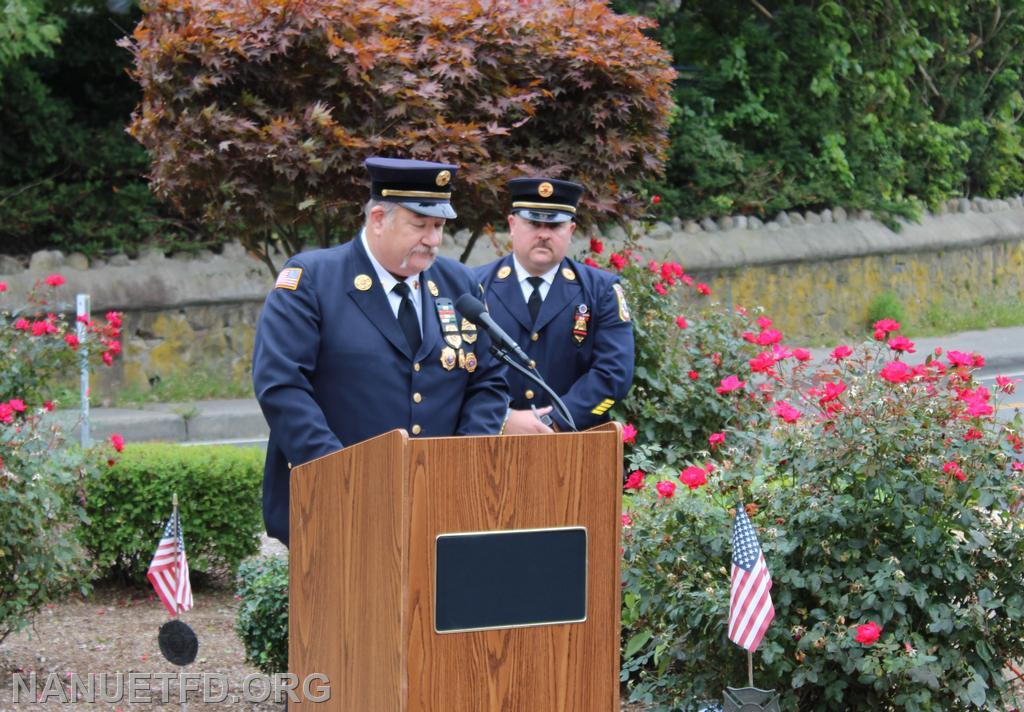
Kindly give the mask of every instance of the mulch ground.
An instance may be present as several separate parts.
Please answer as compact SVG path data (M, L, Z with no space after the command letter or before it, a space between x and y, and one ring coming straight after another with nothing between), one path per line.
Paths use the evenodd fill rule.
M101 585L89 598L73 597L63 602L49 605L37 616L34 625L0 643L0 710L65 711L72 708L118 711L137 709L182 711L177 694L177 677L169 684L170 694L167 703L161 701L162 692L158 678L151 684L151 703L83 704L70 705L61 701L52 686L46 703L28 702L23 693L18 704L14 704L13 673L21 673L27 681L29 673L36 672L37 692L43 693L49 673L55 673L65 680L72 671L81 678L90 673L216 673L229 683L225 692L242 697L242 682L247 675L259 672L244 661L244 648L234 632L237 602L228 586L194 591L194 608L182 617L195 631L199 640L199 651L195 662L183 668L176 667L162 657L157 640L158 628L169 619L166 611L150 591ZM231 710L281 711L285 705L269 701L261 703L241 702L227 705ZM190 693L187 705L189 710L226 705L202 702L202 693ZM623 704L622 712L642 712L643 707Z

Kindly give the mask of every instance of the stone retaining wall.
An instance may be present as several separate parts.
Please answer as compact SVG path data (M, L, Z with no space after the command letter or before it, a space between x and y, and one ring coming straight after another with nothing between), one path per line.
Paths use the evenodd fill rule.
M943 215L926 215L920 224L906 224L896 233L862 213L851 219L841 210L812 214L782 214L767 223L741 217L654 225L638 243L649 257L678 259L691 273L710 284L719 298L747 306L762 305L786 334L813 343L829 332L857 332L863 327L871 301L886 290L898 294L912 320L934 305L978 298L1024 298L1024 204L1019 197L1012 201L952 201ZM152 251L133 261L122 255L91 265L83 256L46 252L36 253L28 264L0 256L0 281L9 282L3 308L17 308L16 302L35 281L57 271L67 279L61 295L71 305L76 292L89 292L95 314L114 309L126 312L123 357L114 368L98 374L95 394L100 402L117 387L146 388L157 380L206 374L247 387L256 318L273 278L265 266L237 245L228 245L219 256L206 251L190 257L167 257ZM482 237L469 262L478 265L498 255L495 246ZM465 243L465 233L446 238L445 254L457 257ZM606 235L613 250L626 236L619 228Z

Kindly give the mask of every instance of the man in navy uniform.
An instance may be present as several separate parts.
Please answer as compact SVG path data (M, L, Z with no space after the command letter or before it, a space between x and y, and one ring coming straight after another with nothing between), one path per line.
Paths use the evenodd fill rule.
M396 428L405 428L412 437L499 434L505 422L508 398L504 367L488 354L489 338L455 313L453 302L464 293L482 296L471 271L457 262L436 256L446 219L456 217L450 202L455 165L401 159L371 158L365 162L372 184L364 228L356 238L342 246L302 253L289 259L267 298L257 328L253 358L254 390L270 428L263 489L263 510L268 533L288 544L289 480L290 468Z
M507 183L513 204L508 220L514 253L475 270L486 293L489 314L534 360L538 371L566 405L579 430L608 420L608 410L626 395L633 379L634 339L628 304L617 276L565 257L576 225L574 219L583 187L575 182L545 178L519 178ZM553 428L566 429L569 425L550 407L548 397L538 387L513 370L507 372L512 403L505 433L543 433L552 431L540 418L550 418Z

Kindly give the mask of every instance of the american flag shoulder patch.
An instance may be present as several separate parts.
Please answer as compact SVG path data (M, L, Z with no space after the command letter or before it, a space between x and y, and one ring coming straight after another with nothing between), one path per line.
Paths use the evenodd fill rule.
M293 267L283 269L278 276L275 284L275 288L281 288L293 290L297 289L303 270L302 268Z

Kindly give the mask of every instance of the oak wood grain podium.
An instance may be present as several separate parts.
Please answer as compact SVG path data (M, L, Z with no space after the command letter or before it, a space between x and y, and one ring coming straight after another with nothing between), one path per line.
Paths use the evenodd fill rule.
M607 712L619 709L620 557L622 446L620 425L607 424L585 432L537 436L459 437L410 439L399 429L295 468L291 476L289 669L301 679L315 672L330 680L331 701L307 705L312 709L351 712Z

